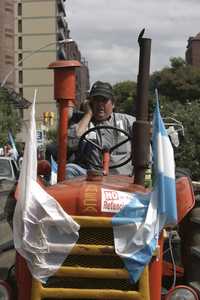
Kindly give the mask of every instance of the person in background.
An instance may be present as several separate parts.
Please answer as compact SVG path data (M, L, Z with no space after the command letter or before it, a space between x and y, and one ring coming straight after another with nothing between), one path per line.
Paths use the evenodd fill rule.
M8 142L4 147L4 152L5 156L8 156L14 159L15 158L14 151L10 144Z
M132 125L136 118L128 114L114 113L115 102L115 98L112 86L108 82L96 81L93 85L90 91L88 99L85 104L85 112L79 121L69 127L68 138L68 145L71 150L76 151L77 154L73 163L68 163L66 167L66 177L70 178L86 174L88 170L94 169L98 170L102 170L102 153L95 147L89 143L85 142L80 149L79 144L80 137L89 129L96 126L105 125L112 126L124 130L130 135L132 135ZM103 129L101 130L96 130L88 134L87 138L104 148L104 147L109 148L114 145L125 139L124 133L111 129ZM130 156L131 148L131 144L129 143L124 144L112 152L110 164L118 164L126 160ZM110 170L110 174L117 174L132 175L133 169L131 162L121 167ZM94 165L98 165L98 167L94 167Z

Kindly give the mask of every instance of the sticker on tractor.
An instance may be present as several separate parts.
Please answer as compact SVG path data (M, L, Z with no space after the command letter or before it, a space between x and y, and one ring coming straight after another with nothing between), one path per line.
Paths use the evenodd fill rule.
M131 199L132 198L132 194L130 193L119 191L107 189L102 188L101 191L102 196L101 199L101 210L102 212L115 213L119 212Z

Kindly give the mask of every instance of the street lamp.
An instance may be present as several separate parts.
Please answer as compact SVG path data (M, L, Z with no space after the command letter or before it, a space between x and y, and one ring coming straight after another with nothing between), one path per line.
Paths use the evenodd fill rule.
M16 67L17 67L23 62L27 59L31 57L35 54L39 52L43 49L54 44L57 44L70 43L74 41L70 38L68 39L66 39L58 41L54 41L44 45L41 47L35 50L34 50L28 55L23 58L17 62L6 75L3 80L0 86L0 87L4 87L10 75L15 71Z

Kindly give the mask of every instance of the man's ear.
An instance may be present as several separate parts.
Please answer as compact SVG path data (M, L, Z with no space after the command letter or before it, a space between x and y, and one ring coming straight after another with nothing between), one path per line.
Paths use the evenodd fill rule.
M113 102L112 106L113 110L115 108L115 104Z

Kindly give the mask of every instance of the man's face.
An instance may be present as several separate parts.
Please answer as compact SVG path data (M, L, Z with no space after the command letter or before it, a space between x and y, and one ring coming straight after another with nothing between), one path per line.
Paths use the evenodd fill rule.
M113 111L113 104L111 99L106 99L105 97L101 96L96 96L92 99L92 103L91 105L93 113L93 116L96 121L103 121L109 118Z

